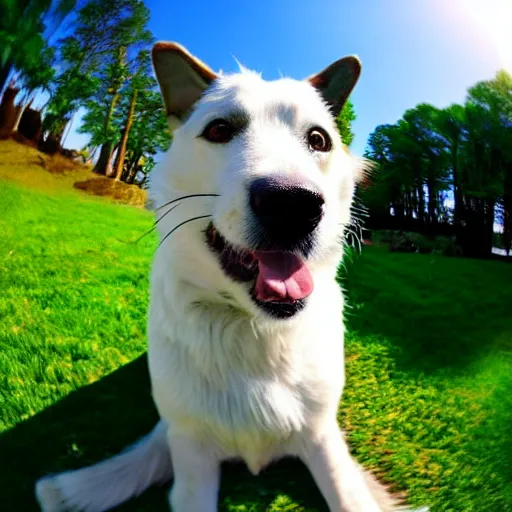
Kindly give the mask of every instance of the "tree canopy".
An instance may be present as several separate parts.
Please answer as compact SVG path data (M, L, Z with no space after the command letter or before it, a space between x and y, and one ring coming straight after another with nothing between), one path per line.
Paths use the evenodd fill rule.
M370 210L370 225L381 228L386 227L430 233L452 233L466 256L488 257L491 253L495 223L503 224L503 247L510 250L512 230L511 222L512 206L512 77L504 71L499 71L493 79L480 82L469 88L465 103L442 109L424 103L408 110L395 125L379 125L370 136L365 156L377 164L370 185L361 192Z

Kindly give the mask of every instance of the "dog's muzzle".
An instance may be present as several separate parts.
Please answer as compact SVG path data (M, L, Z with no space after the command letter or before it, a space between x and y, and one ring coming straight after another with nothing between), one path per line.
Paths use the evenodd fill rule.
M321 193L309 183L293 181L288 177L257 178L248 187L249 202L252 215L248 227L249 244L245 247L232 245L211 222L206 231L206 242L216 255L225 274L235 281L250 284L249 292L254 302L269 315L278 318L289 318L305 307L307 297L313 292L314 285L313 278L308 268L307 257L314 246L315 232L324 214L324 199Z
M264 250L282 250L293 251L298 250L307 254L310 250L313 242L312 237L324 214L324 198L314 185L307 182L299 182L287 177L273 177L257 178L249 184L249 202L254 218L253 233L254 241L256 246Z

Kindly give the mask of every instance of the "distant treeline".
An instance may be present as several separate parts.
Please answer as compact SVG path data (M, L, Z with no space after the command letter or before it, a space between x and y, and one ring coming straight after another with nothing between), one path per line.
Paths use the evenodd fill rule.
M502 225L501 246L509 252L512 241L512 76L500 70L492 80L480 82L469 88L464 106L455 104L445 109L439 109L426 103L406 111L396 124L378 126L370 136L365 156L376 164L366 180L359 188L359 198L369 210L369 216L366 220L367 227L375 229L390 229L419 232L428 235L452 235L464 255L470 257L489 257L496 238L493 234L493 225Z

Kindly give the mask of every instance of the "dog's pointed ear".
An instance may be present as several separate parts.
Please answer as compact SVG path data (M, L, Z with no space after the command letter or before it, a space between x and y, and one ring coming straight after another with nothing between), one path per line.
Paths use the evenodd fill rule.
M155 72L164 102L170 128L174 128L180 124L204 91L217 76L211 69L180 45L172 42L157 42L152 49L152 59Z
M359 78L361 71L361 62L357 56L346 56L332 64L320 72L312 76L307 79L310 84L318 90L328 105L333 115L337 117L342 109Z

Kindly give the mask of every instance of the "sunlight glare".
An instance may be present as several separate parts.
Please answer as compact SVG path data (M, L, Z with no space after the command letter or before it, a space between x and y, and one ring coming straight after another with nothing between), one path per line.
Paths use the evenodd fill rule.
M468 12L487 35L495 48L499 56L501 67L512 73L512 0L462 0L461 4Z

